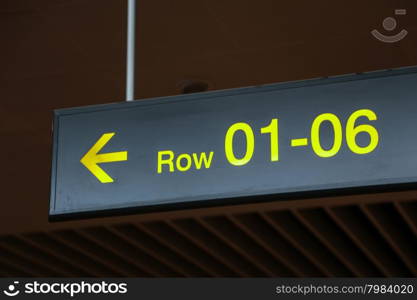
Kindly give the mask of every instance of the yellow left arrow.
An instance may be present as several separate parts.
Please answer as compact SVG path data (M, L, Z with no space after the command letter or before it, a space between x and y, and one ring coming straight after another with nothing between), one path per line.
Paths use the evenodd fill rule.
M98 153L109 141L116 133L104 133L100 138L90 150L82 157L80 161L101 183L110 183L114 181L105 171L98 166L99 163L106 163L111 162L126 161L128 152L127 151L115 152L111 153L99 154Z

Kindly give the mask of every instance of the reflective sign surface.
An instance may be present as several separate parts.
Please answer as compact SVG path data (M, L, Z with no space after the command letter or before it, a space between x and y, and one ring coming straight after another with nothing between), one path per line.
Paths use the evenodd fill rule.
M224 203L240 197L355 188L417 182L417 68L407 69L272 85L200 94L185 95L125 103L60 110L56 111L54 127L54 149L50 211L51 216L177 204L205 202L222 199Z

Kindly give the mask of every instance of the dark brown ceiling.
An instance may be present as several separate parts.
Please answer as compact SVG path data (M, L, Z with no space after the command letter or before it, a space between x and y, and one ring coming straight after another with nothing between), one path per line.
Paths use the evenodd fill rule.
M311 276L315 275L360 276L401 276L416 275L417 261L410 253L416 252L416 192L377 195L275 202L267 205L234 206L223 210L207 209L56 223L48 223L48 213L52 117L52 109L120 101L124 99L125 69L126 1L114 0L2 0L0 4L0 127L1 148L0 275L172 275L185 276L260 275ZM137 0L137 30L136 99L178 94L185 80L207 80L210 89L221 89L398 67L417 64L417 2L413 0L333 1L283 1L265 0L215 1L203 0L153 1ZM408 29L409 35L398 44L384 44L374 39L369 32L373 29L382 29L382 19L392 15L395 8L407 8L407 16L397 16L400 28ZM141 259L132 262L131 255L140 255ZM311 205L312 209L302 209L297 205ZM96 249L104 249L105 256L98 255ZM346 204L342 208L334 208L340 201ZM48 263L50 258L57 260L53 267ZM86 267L87 261L94 261L94 266ZM366 199L376 204L368 207ZM399 235L398 227L406 231Z
M269 203L162 213L127 219L122 222L104 222L91 226L79 223L69 226L65 229L19 233L0 236L0 276L101 276L212 277L238 276L243 277L291 277L295 276L316 277L336 276L341 277L381 277L385 276L410 277L417 276L417 192L409 192L376 194L301 200L292 202L278 201Z

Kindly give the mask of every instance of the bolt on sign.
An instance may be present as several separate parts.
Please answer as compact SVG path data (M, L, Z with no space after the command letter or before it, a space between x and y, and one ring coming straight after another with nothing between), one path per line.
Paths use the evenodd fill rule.
M162 209L215 204L226 204L263 199L278 199L264 196L282 196L297 193L362 191L366 189L407 186L417 183L417 68L406 68L393 71L384 71L223 91L184 95L140 101L59 110L55 111L50 216L54 218L88 215L93 216L98 213L128 213L149 209Z

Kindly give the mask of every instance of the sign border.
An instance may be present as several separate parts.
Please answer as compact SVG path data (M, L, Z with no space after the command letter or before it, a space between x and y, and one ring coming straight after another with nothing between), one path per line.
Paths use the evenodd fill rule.
M135 107L142 106L156 105L175 102L196 101L203 99L211 99L228 96L280 90L323 85L388 77L417 73L417 66L407 67L336 76L262 85L200 93L151 98L129 102L120 102L54 110L52 136L52 159L50 185L50 196L48 210L48 217L50 222L98 217L115 216L186 209L255 203L312 198L320 198L332 196L342 196L366 193L379 193L413 189L417 187L417 176L415 182L399 184L371 185L360 187L319 189L315 191L306 191L268 194L270 193L248 196L233 196L225 198L213 198L205 200L197 200L164 204L103 209L91 211L51 214L51 208L55 209L56 194L58 143L60 117L69 115Z

